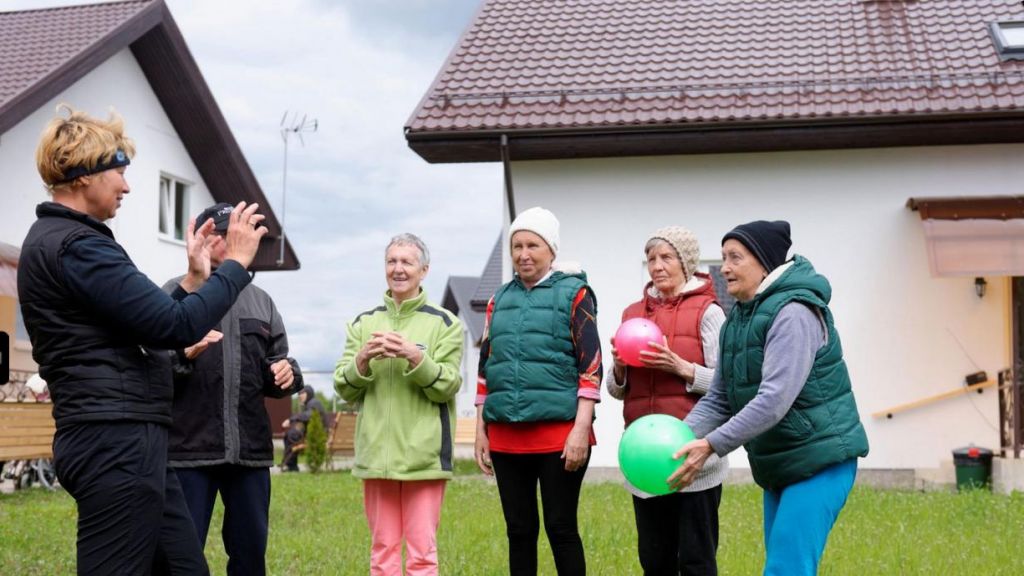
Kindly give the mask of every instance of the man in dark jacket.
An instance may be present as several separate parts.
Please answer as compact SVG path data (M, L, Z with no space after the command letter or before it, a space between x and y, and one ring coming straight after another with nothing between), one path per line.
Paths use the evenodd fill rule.
M190 270L169 296L139 271L103 221L114 217L129 188L123 175L135 150L117 115L104 122L62 105L68 116L55 118L44 131L36 153L37 167L54 200L37 206L37 218L22 245L18 274L19 301L41 376L50 384L56 428L53 446L55 468L61 484L75 500L78 514L77 565L78 574L209 574L176 476L167 465L168 428L171 422L172 380L166 349L184 346L201 339L228 310L251 279L245 270L252 261L265 230L256 226L264 218L255 213L257 205L238 204L230 218L224 263L211 275L207 242L213 223L197 228L191 222L185 239Z
M318 398L312 386L306 385L299 393L300 412L293 414L287 419L283 421L282 426L287 429L284 440L285 446L285 451L280 465L283 471L298 472L298 455L294 448L304 440L309 421L314 410L319 413L324 428L328 426L327 412Z
M224 505L223 540L228 557L227 574L264 575L270 498L269 467L273 465L273 448L270 424L263 397L282 398L302 388L302 376L296 361L288 356L288 344L284 324L269 294L250 283L215 329L194 345L171 353L175 376L173 420L170 437L169 458L178 475L200 543L204 547L218 492ZM219 203L203 211L196 219L197 226L212 220L215 226L209 247L213 269L220 267L225 253L224 237L232 209L231 204ZM163 287L170 293L181 279L175 277Z

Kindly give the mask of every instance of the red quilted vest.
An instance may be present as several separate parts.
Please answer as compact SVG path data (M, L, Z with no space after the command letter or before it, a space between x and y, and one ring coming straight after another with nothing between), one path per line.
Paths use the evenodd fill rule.
M695 275L705 281L704 285L696 290L665 299L651 297L648 293L652 283L645 286L643 299L628 306L622 314L622 321L640 316L655 322L668 339L668 347L684 359L700 365L705 365L700 329L701 321L708 306L716 301L713 283L709 276L699 272ZM624 400L624 418L626 426L639 417L656 413L668 414L681 419L687 415L701 396L687 391L685 382L679 377L657 369L626 367L627 390Z

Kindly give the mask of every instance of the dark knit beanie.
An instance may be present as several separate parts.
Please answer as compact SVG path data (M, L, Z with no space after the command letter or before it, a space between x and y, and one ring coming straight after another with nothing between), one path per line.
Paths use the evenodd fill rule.
M736 239L752 252L768 273L786 262L786 256L792 243L790 235L790 224L786 221L768 221L760 220L737 226L723 237L722 243L729 239Z

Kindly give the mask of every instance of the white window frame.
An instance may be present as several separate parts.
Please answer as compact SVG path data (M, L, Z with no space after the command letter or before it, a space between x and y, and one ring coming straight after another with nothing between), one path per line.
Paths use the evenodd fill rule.
M699 261L698 271L709 274L714 279L716 273L711 269L714 267L720 268L723 263L720 259L703 259ZM716 289L716 296L720 305L727 315L735 303L735 298L730 295L726 292L720 292ZM720 272L717 273L720 277Z
M1006 21L992 22L990 25L990 32L998 54L1002 60L1024 60L1024 41L1019 40L1024 34L1024 20L1017 21ZM1006 33L1012 29L1012 36Z
M158 186L159 190L158 199L158 232L161 238L178 242L184 242L191 211L191 200L193 183L184 179L161 171Z

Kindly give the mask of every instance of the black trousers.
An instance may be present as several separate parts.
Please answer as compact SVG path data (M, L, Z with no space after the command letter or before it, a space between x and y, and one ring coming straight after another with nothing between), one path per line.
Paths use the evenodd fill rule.
M634 496L633 500L638 536L638 549L640 562L645 576L717 576L716 556L719 537L718 510L721 498L722 485L704 491L688 493L683 492L643 499Z
M167 465L167 428L158 424L132 422L78 424L59 430L54 438L54 463L60 483L76 501L78 513L77 570L80 575L162 574L186 575L209 574L177 477Z
M282 457L281 466L285 468L289 471L298 471L298 454L293 452L293 447L303 441L304 437L304 431L296 426L292 426L286 432L284 438L284 453Z
M505 520L509 547L509 572L511 576L533 576L537 574L537 540L539 533L539 520L537 506L537 487L539 482L545 529L554 558L557 573L561 576L582 576L586 574L585 556L577 522L577 511L582 482L590 457L577 471L567 472L559 452L536 454L517 454L490 452Z
M262 575L266 573L265 557L268 534L268 521L271 490L269 469L226 464L214 466L191 468L180 468L176 470L200 544L205 547L216 496L219 492L224 506L222 537L228 558L227 575Z

